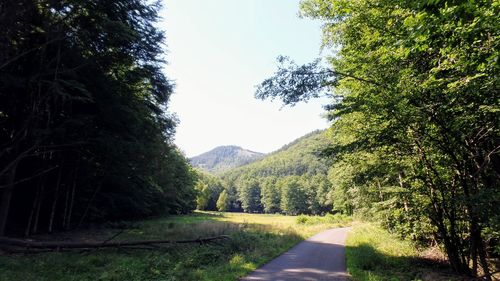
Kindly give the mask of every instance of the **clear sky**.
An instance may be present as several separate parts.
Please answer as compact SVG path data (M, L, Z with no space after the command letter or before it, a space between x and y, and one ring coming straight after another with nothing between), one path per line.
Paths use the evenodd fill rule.
M322 105L329 103L326 99L316 100L290 108L283 108L280 101L261 101L254 98L255 86L273 73L276 68L276 56L281 55L291 56L297 63L307 63L320 55L321 32L319 22L298 18L299 0L164 0L161 28L166 31L168 52L166 57L169 63L165 70L167 77L175 81L176 87L170 103L170 111L175 112L180 120L175 138L175 142L187 156L191 157L221 145L237 145L250 150L267 153L275 150L301 136L311 131L328 127L328 122L321 116L324 112Z

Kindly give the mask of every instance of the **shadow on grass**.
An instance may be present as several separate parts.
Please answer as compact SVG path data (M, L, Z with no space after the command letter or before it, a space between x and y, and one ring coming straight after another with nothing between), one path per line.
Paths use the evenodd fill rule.
M357 246L347 246L346 251L348 259L348 268L354 279L359 281L370 280L399 280L403 281L410 280L431 280L435 281L444 280L470 280L465 277L454 274L448 264L427 259L415 257L399 256L393 256L382 253L369 244L363 243Z

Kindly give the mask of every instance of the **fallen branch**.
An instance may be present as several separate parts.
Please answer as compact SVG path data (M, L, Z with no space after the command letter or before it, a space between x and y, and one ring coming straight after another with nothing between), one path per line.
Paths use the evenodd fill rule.
M99 248L122 247L145 246L156 246L159 244L181 244L196 243L203 244L230 238L226 234L214 237L202 238L191 240L150 240L128 241L115 241L111 242L107 241L101 242L63 242L47 241L43 242L3 237L0 237L0 247L3 245L12 247L12 246L30 249L53 249L57 250L62 249L80 249Z

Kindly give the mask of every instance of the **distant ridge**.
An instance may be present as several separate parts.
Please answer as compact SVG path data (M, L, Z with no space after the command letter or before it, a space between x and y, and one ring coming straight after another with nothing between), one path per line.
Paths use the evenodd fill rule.
M229 170L222 175L223 178L230 179L236 179L240 177L257 178L270 176L283 177L294 175L300 176L305 175L318 175L316 174L326 175L332 164L330 158L320 156L324 149L330 145L330 140L326 135L325 130L315 130L285 145L279 149L266 155L257 161Z
M254 162L263 158L265 154L245 149L234 145L228 146L220 146L213 149L200 155L190 158L190 161L193 166L214 174L222 173L231 169Z

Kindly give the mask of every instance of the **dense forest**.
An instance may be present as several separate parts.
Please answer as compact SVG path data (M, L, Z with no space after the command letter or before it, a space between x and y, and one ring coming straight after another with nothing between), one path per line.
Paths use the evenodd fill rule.
M300 138L259 160L249 164L226 171L217 177L206 174L202 176L197 184L198 196L198 209L206 210L241 211L255 213L282 213L294 215L301 214L323 214L332 210L331 196L329 195L331 185L328 179L328 172L332 162L321 153L328 147L329 141L325 131L315 131Z
M379 220L390 230L417 241L439 243L445 251L453 269L457 272L474 276L481 275L491 281L488 258L500 254L500 122L499 59L500 6L497 1L381 1L307 0L301 4L301 15L322 20L324 48L333 48L335 55L328 57L328 68L318 60L305 65L298 65L286 57L279 57L279 67L275 75L259 84L256 98L279 98L286 104L292 104L323 95L330 95L334 101L327 109L332 122L329 152L334 161L330 174L333 191L333 206L337 211Z
M0 1L0 234L28 234L73 228L89 222L141 218L158 214L190 212L195 206L195 185L196 174L172 142L177 119L168 113L168 102L174 86L160 71L163 64L163 33L155 27L158 17L159 5L139 0L103 1L42 1Z

